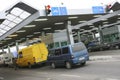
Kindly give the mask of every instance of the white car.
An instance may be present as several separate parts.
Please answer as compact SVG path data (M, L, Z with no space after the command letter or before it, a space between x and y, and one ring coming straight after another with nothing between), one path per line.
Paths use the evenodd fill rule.
M12 53L4 53L0 55L0 65L8 65L8 66L13 64L12 60L14 57Z

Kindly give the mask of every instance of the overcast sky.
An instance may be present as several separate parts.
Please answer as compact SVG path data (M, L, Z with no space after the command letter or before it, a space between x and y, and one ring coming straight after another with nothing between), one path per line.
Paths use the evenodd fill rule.
M120 0L0 0L0 11L1 11L7 8L15 3L19 1L23 1L28 3L33 6L39 9L40 7L45 5L50 4L50 5L53 4L58 6L59 5L62 3L64 3L64 5L70 8L86 8L91 7L92 4L94 6L99 5L103 5L111 3L115 1L120 1Z

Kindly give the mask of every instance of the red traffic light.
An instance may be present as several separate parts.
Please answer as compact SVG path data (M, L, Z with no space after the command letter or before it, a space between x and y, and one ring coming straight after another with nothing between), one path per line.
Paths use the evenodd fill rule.
M44 6L47 8L45 9L50 9L51 8L50 5Z
M46 12L46 14L50 14L51 10L50 8L52 7L50 5L46 5L48 6L45 6Z

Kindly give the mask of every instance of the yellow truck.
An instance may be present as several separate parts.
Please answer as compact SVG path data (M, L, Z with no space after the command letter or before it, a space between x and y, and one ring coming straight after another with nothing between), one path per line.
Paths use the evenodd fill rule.
M31 68L32 65L35 65L41 63L39 64L44 63L47 61L48 51L48 50L45 44L43 43L38 43L34 44L20 50L19 49L18 56L18 57L16 61L17 66L22 67L28 66L27 67Z

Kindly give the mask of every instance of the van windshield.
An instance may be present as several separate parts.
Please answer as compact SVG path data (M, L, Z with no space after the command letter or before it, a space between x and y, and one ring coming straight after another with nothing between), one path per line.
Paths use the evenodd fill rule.
M85 50L86 48L84 44L82 43L78 44L72 45L72 51L74 52L78 52L82 50Z

